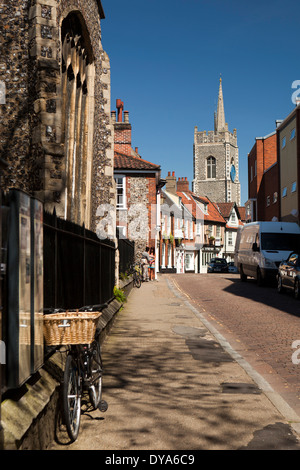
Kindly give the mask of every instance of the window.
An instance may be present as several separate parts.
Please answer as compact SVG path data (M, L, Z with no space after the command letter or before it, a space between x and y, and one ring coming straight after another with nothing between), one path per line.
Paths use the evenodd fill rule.
M117 209L125 209L126 207L126 198L125 183L126 179L124 176L120 176L115 178L116 183L117 199Z
M72 12L62 21L60 34L61 38L61 82L59 86L62 91L61 116L61 134L64 145L65 179L65 218L81 225L83 221L87 222L88 210L88 200L91 189L89 181L91 177L91 172L88 161L92 161L93 147L88 131L89 122L94 112L94 91L93 87L95 68L92 50L93 50L88 31L84 24L84 20L79 13Z
M231 246L233 245L233 236L232 232L228 232L228 240L227 238L228 242L228 245Z
M278 199L278 193L276 192L274 192L273 197L273 203L276 203Z
M236 221L236 214L237 213L233 212L231 214L231 222L235 223Z
M216 237L219 238L221 237L221 227L220 226L216 226Z
M207 178L211 179L212 178L216 178L216 159L212 156L207 159Z
M295 138L295 129L294 127L291 131L290 137L290 141L291 140Z
M269 205L270 207L270 196L267 196L266 204L268 208Z
M282 193L282 197L286 197L287 195L287 187L284 187Z
M282 150L286 145L286 137L283 137L282 142Z
M117 226L118 231L119 239L126 239L126 226Z
M295 182L293 182L291 192L293 192L291 193L296 192L297 183Z

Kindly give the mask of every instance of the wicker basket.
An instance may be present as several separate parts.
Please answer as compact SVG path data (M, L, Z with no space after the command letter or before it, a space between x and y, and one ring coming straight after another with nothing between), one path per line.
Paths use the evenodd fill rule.
M44 336L46 344L50 346L76 344L90 344L94 339L98 319L101 315L101 312L95 312L91 313L87 312L69 312L67 311L63 313L50 314L44 315Z

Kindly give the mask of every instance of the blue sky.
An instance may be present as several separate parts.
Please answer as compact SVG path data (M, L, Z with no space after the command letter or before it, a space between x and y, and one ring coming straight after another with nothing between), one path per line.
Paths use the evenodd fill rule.
M298 52L300 4L297 0L254 0L250 2L242 0L101 0L106 17L102 22L102 44L110 59L111 71L111 108L115 109L116 99L120 98L124 103L124 109L129 111L129 119L132 126L132 147L138 147L143 158L161 166L163 179L169 171L175 171L176 177L188 177L191 184L193 177L193 139L195 125L200 130L213 130L213 120L217 101L220 73L222 77L226 121L230 130L237 129L242 197L241 204L245 203L248 197L247 176L247 156L255 142L255 138L269 134L275 130L275 120L285 118L294 108L291 98L294 91L291 84L296 80L300 80L300 62Z

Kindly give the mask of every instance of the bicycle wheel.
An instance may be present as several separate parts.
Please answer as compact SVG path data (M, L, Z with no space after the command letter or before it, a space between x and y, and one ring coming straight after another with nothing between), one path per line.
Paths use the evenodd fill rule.
M141 286L141 279L138 273L136 271L133 276L134 285L135 287L140 288Z
M73 443L77 439L79 431L81 414L81 395L80 376L80 372L76 361L72 354L68 354L66 361L64 373L63 392L63 411L65 423L69 437Z
M92 346L91 364L90 365L91 384L88 389L90 401L94 409L97 409L101 401L102 393L102 364L100 352L100 347L99 343L95 341Z

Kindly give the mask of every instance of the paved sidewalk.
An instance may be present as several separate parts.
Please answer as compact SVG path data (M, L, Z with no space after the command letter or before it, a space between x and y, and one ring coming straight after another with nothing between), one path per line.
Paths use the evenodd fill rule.
M99 410L83 414L79 438L72 446L53 445L52 449L113 450L177 450L300 449L300 444L292 424L297 428L299 418L248 365L207 322L200 311L195 310L178 290L167 275L160 275L158 281L144 283L140 289L133 289L123 310L119 312L112 329L103 346L105 372L103 397L109 404L108 411L104 415Z

